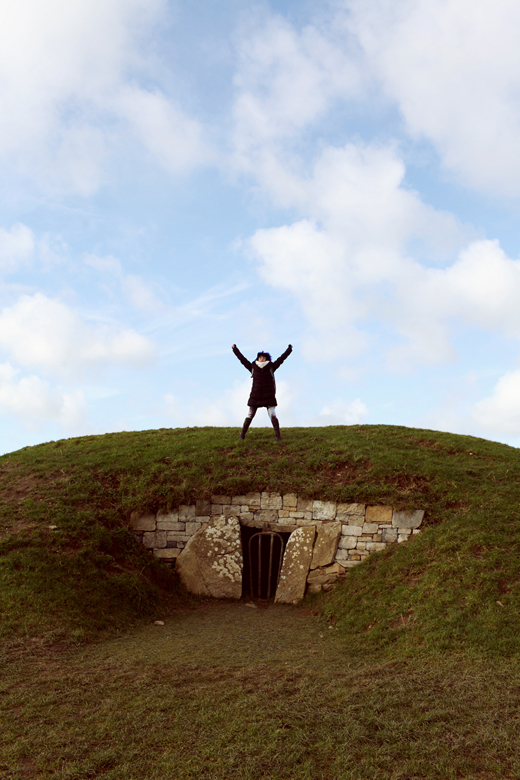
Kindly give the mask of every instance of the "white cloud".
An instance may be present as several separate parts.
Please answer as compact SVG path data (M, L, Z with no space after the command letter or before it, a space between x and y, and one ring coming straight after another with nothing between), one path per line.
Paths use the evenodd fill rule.
M102 257L86 253L82 256L85 264L96 269L101 273L108 273L117 279L123 293L132 306L137 310L156 313L163 308L163 303L157 297L149 285L146 284L142 278L136 275L125 275L121 262L112 256Z
M338 398L333 401L322 408L317 419L316 424L321 425L351 425L363 422L368 417L368 407L358 398L351 402Z
M269 189L272 182L284 182L283 187L275 187L272 192L283 203L282 188L293 190L295 183L290 174L291 164L299 164L292 145L293 138L308 125L321 118L335 100L359 94L360 73L354 61L345 52L344 41L336 40L332 29L319 30L316 26L309 25L299 32L280 16L271 16L251 30L243 31L239 51L239 59L235 80L236 94L233 112L235 124L233 139L234 163L239 169L251 172Z
M166 0L49 0L19 0L15 3L3 3L0 8L0 101L2 105L2 122L0 128L0 156L5 164L47 189L91 195L102 183L107 155L129 141L128 125L159 163L174 173L201 162L200 126L157 89L148 92L135 84L140 73L149 78L141 52L150 42L154 26L167 10Z
M260 261L259 273L267 283L290 292L299 300L311 328L304 347L304 354L328 360L353 357L368 347L370 340L361 328L371 318L391 321L398 332L409 338L420 339L415 355L423 362L450 358L453 352L446 333L444 293L439 304L429 297L442 282L442 269L425 267L409 256L409 246L419 247L420 258L438 265L448 252L452 255L460 248L465 232L450 214L436 211L423 203L417 194L404 188L404 166L393 148L364 147L349 144L343 149L326 148L316 163L311 177L300 177L294 204L312 217L289 225L256 231L249 244L253 254Z
M98 365L114 364L127 365L139 368L150 364L154 358L154 346L149 340L129 328L116 330L112 327L98 325L94 327L81 320L79 316L62 302L38 293L32 296L24 295L12 306L4 309L0 314L0 345L21 367L38 366L45 370L67 377L78 377Z
M117 101L120 113L131 123L135 132L148 150L163 167L173 173L182 173L211 159L211 152L202 139L202 128L198 122L190 118L179 108L158 91L151 92L134 87L126 87L121 90Z
M465 183L487 191L515 196L520 193L520 159L518 153L518 137L520 133L520 5L514 0L419 0L397 3L386 0L345 0L343 23L350 34L356 35L364 51L365 63L390 97L398 103L412 136L428 138L436 147L445 166L458 174Z
M27 263L33 256L35 248L35 240L32 230L22 223L17 223L8 230L0 227L0 273L11 273L17 270L19 266Z
M516 369L503 375L498 381L491 396L480 401L473 406L472 417L475 422L488 430L511 436L520 436L520 370Z
M85 420L86 405L82 391L66 392L59 388L52 388L49 383L34 375L15 380L18 372L9 364L0 364L0 414L14 414L26 428L33 428L44 422L56 422L66 429L77 429Z

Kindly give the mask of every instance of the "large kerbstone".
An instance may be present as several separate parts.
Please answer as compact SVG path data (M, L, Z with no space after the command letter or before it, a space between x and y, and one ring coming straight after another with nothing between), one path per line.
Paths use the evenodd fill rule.
M317 537L314 544L313 554L310 567L313 570L319 567L326 566L333 563L335 557L342 529L341 523L337 522L332 522L317 526Z
M312 557L315 532L314 526L300 527L291 534L285 550L280 578L275 598L275 603L295 603L302 599L305 593L307 577Z
M242 576L243 562L240 525L236 517L227 517L221 516L210 521L208 526L197 531L177 558L176 568L185 587L194 594L210 596L216 598L229 598L240 599L242 592Z

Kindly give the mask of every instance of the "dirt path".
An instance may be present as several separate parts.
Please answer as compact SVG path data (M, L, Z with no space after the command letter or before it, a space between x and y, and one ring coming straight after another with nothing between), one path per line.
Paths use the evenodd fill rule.
M81 653L93 661L107 661L114 657L127 662L194 664L208 666L247 666L260 663L274 665L312 665L326 654L329 665L335 657L338 662L345 658L345 652L337 638L336 629L325 620L307 610L301 610L288 606L269 604L254 608L241 602L235 604L212 602L193 610L185 611L164 619L164 626L152 624L121 638L105 642L100 646L83 649Z

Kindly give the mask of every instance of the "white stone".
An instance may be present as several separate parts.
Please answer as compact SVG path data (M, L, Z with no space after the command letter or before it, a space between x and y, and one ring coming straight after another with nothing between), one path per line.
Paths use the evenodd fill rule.
M283 495L283 509L290 510L296 510L297 506L297 495L293 493Z
M353 536L352 537L348 536L341 536L338 544L339 548L344 549L355 549L358 542L358 538Z
M421 525L424 515L424 510L407 510L405 511L397 511L393 513L392 520L392 526L400 529L400 533L402 528L415 529Z
M360 536L363 532L363 527L346 525L342 525L342 534L350 536Z
M336 515L336 502L326 502L315 500L313 502L313 519L326 520L331 520L335 519Z
M275 510L282 509L283 501L281 495L276 493L272 493L262 492L261 496L260 507L263 510Z

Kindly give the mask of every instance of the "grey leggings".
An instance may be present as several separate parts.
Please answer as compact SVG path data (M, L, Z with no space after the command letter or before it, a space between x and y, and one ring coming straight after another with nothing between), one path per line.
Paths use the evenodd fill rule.
M257 407L255 407L249 406L249 410L247 416L246 414L246 419L248 418L252 420L254 417L257 411ZM267 407L267 412L269 416L269 417L272 421L272 418L277 416L276 413L276 407L272 406L273 407Z

